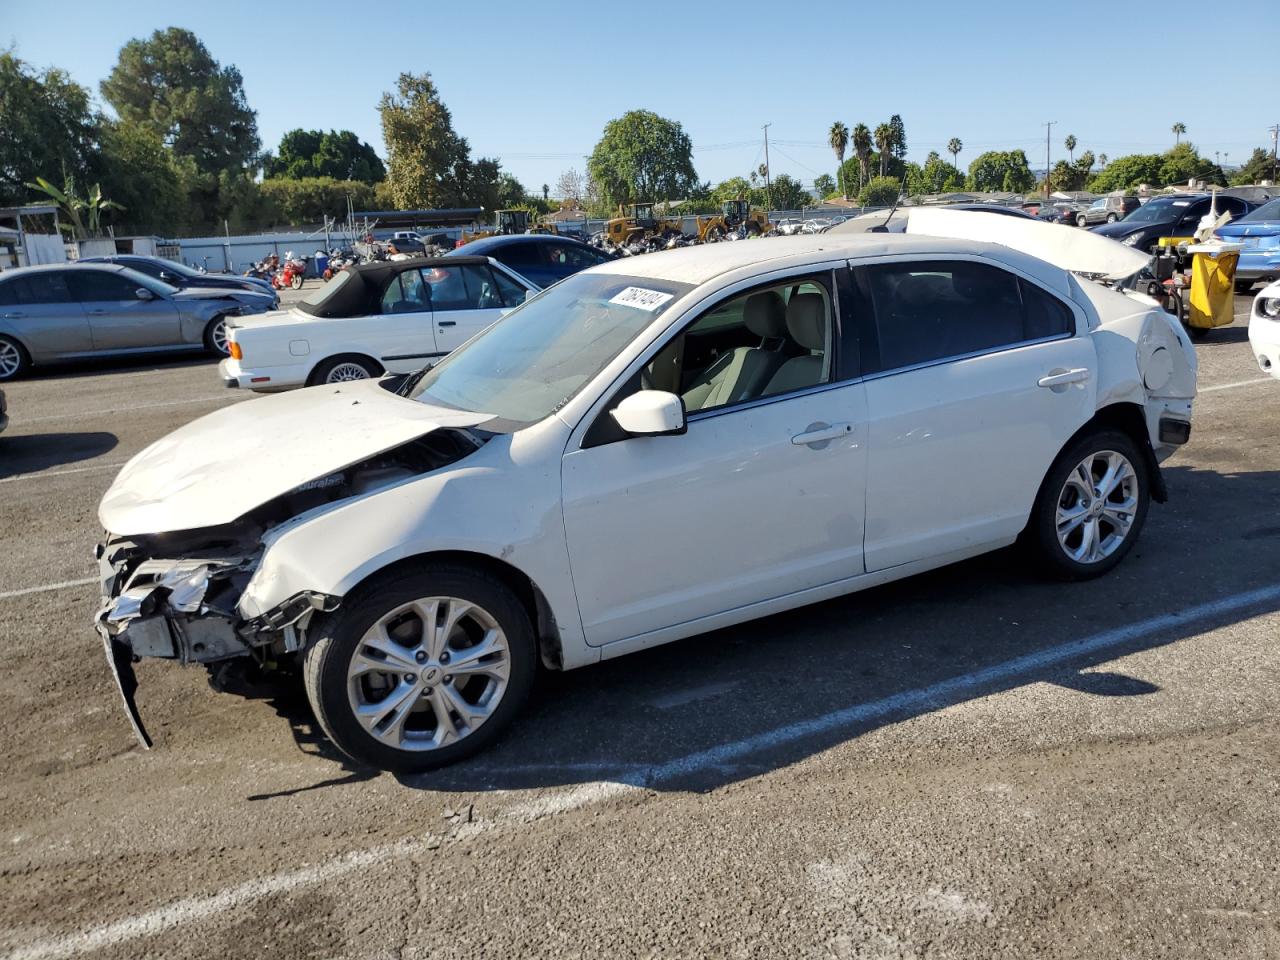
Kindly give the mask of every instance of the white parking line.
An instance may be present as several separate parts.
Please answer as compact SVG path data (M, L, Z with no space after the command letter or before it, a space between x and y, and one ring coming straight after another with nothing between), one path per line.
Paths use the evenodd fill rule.
M44 592L48 592L76 586L81 586L98 582L99 578L95 577L83 578L85 579L72 580L8 591L0 592L0 599L6 599Z
M1271 377L1262 377L1252 379L1207 387L1200 389L1199 393L1205 393L1232 389L1252 385L1269 382L1274 379Z
M1178 628L1183 628L1280 599L1280 583L1165 614L1058 645L944 681L830 713L637 770L614 781L588 783L513 806L497 819L470 825L472 833L556 815L628 795L640 795L645 787L728 765L730 761L867 722L948 705L956 696ZM428 836L349 853L328 862L249 881L211 895L186 898L132 917L62 936L38 940L0 956L0 960L54 960L159 934L215 915L225 921L226 912L275 893L291 893L330 881L361 869L426 854L442 845L440 837Z
M114 461L77 468L21 474L0 479L0 484L29 480L38 479L89 472L123 466L128 461Z
M80 410L75 412L32 418L14 418L11 422L11 427L21 427L29 424L69 419L82 419L89 416L132 412L137 410L193 404L208 403L225 400L240 400L249 399L248 395L235 391L229 391L225 394L213 395L182 400L145 403L122 407L86 410Z

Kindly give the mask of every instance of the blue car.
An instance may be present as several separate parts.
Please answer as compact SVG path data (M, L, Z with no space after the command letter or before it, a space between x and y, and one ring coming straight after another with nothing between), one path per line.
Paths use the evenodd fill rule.
M1274 198L1237 220L1232 221L1215 231L1215 235L1224 241L1239 242L1244 245L1236 271L1236 293L1247 294L1259 282L1270 282L1280 279L1280 198Z
M542 288L546 287L568 276L611 259L608 255L578 240L557 235L537 234L516 234L487 237L472 241L447 255L491 257Z

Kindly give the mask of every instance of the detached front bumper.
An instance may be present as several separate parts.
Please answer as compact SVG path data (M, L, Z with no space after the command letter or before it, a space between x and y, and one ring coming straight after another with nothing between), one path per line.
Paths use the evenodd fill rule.
M175 560L147 558L139 545L127 540L112 540L97 549L103 599L94 623L128 718L141 745L151 746L136 703L137 679L132 665L145 657L175 660L184 664L212 664L236 658L255 657L261 661L298 650L302 643L302 627L311 612L336 608L337 598L304 592L256 618L243 619L236 606L260 559L260 552L244 554L218 553Z

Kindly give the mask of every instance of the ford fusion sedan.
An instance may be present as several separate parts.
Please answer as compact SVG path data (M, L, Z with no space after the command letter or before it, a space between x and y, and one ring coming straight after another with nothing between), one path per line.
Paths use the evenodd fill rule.
M1195 382L1195 352L1175 322L1152 301L1075 277L1072 268L1127 276L1136 255L1115 243L1028 219L928 210L901 235L817 235L774 244L714 244L611 262L568 277L516 309L435 366L405 377L341 384L236 404L192 423L140 453L122 470L100 504L103 605L96 624L139 738L146 739L135 700L134 658L158 657L217 668L232 659L298 670L321 727L342 751L366 765L420 771L467 756L492 741L520 710L538 666L567 670L877 585L1022 541L1052 575L1079 580L1109 572L1134 547L1152 502L1166 499L1159 464L1189 438Z
M536 285L496 261L482 256L376 262L347 268L289 310L236 319L229 327L229 358L219 366L224 385L264 392L377 377L386 372L411 372L457 348L538 289Z
M26 267L0 273L0 382L22 376L34 365L99 357L185 350L201 350L226 355L226 320L243 312L246 298L268 299L265 294L197 289L182 290L131 269L113 264L88 263Z
M1251 348L1261 370L1280 380L1280 279L1266 286L1254 300L1249 322L1248 335Z

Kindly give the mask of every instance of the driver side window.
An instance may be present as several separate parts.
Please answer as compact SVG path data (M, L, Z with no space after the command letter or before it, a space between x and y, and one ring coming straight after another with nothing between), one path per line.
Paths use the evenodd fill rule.
M832 299L825 277L805 277L748 291L728 299L699 317L660 351L641 373L642 387L680 394L689 414L728 407L776 395L816 386L829 380L833 322Z

